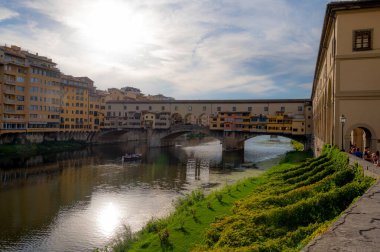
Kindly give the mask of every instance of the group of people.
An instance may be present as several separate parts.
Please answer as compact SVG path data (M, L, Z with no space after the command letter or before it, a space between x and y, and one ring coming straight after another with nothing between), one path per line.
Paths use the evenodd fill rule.
M354 155L365 160L374 164L378 166L380 166L379 157L379 151L373 152L371 152L369 147L365 147L365 148L364 152L361 152L359 148L354 145L351 145L349 153Z

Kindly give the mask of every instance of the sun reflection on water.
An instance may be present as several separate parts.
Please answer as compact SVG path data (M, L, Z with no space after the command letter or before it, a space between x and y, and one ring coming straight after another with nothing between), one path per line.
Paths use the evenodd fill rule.
M110 202L102 208L100 210L97 216L97 222L98 230L104 235L108 237L114 235L115 231L121 224L122 219L121 217L121 213L120 209L111 202Z

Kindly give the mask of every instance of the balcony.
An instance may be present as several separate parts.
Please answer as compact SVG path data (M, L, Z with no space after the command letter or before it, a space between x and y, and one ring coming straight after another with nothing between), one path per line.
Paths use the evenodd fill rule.
M15 109L7 108L5 108L4 111L4 113L14 113L17 111Z
M13 99L4 98L3 102L6 104L14 104L17 102L15 101L17 100Z
M4 118L1 120L6 121L8 122L9 121L21 122L25 122L25 118Z
M20 66L28 66L28 62L27 64L25 60L22 61L14 60L15 59L7 60L5 58L4 62L10 64L12 64Z
M5 94L15 94L15 89L4 87L2 88L4 89L2 89Z
M14 85L16 84L16 80L11 79L7 78L3 78L3 81L5 84Z

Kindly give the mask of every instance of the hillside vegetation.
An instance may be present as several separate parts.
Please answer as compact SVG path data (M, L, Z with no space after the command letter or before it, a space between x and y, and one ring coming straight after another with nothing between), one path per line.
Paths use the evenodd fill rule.
M196 191L176 203L176 211L164 220L153 220L140 232L134 237L130 233L112 249L119 251L268 251L298 251L319 232L324 231L358 196L362 195L373 182L373 179L363 176L360 167L348 165L348 156L335 148L326 146L321 157L310 159L298 165L284 163L273 168L260 177L247 179L232 186L227 186L221 191L212 193L206 197L201 191ZM287 156L289 163L296 156L294 152Z

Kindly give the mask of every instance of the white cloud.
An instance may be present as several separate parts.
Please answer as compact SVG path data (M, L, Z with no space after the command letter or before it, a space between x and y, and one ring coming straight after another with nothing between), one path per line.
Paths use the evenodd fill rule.
M284 74L303 75L310 75L314 68L314 57L320 29L307 22L300 22L306 14L282 0L199 1L159 0L154 1L146 0L79 0L75 1L67 0L24 0L23 6L51 18L51 26L45 26L49 19L27 21L28 31L26 38L24 24L0 28L4 40L8 43L14 43L52 58L63 72L78 76L86 75L95 80L95 85L101 89L134 85L149 93L159 92L174 97L191 98L198 95L219 91L249 93L257 95L272 91L286 92L274 79ZM270 62L272 71L261 69L260 61ZM306 30L312 31L309 36L304 35ZM260 67L248 65L253 61ZM3 15L0 11L0 20Z
M0 6L0 22L5 21L3 20L9 19L15 17L17 17L19 14L16 12L6 8L2 6Z

